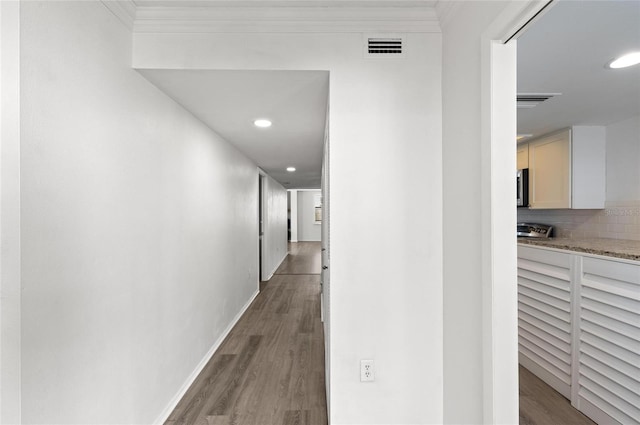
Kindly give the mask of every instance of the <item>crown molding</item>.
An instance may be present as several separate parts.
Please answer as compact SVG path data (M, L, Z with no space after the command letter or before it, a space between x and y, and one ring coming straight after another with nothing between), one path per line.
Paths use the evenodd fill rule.
M440 33L440 28L435 9L431 7L255 7L248 8L234 7L138 7L133 28L134 33L232 33L281 32L321 32L325 33L382 32L422 33Z
M136 14L137 7L133 0L101 0L104 6L116 16L129 30L133 30Z
M435 5L436 13L439 19L440 25L443 28L449 23L458 12L464 2L452 0L438 0Z
M152 7L233 7L242 8L259 7L263 8L284 7L433 7L437 2L437 0L134 0L135 4L141 8Z
M304 0L249 0L245 1L213 0L100 0L128 29L136 33L288 33L356 33L360 32L409 33L440 33L440 24L434 6L435 2L430 0L384 0L380 1L362 0Z

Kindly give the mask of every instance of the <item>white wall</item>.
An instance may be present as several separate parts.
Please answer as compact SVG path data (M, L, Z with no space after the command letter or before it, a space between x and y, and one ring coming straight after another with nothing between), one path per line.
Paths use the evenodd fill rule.
M607 126L606 131L607 142L606 149L606 199L607 205L625 205L634 204L640 206L640 116L636 116Z
M489 6L484 11L466 4L450 23L443 27L443 180L444 202L443 227L445 236L444 243L444 386L444 421L450 424L465 423L469 424L481 422L483 412L482 385L482 305L478 302L483 294L480 282L481 264L480 239L481 223L479 214L470 214L468 206L479 206L481 202L480 119L478 108L480 101L480 56L478 52L480 44L480 33L494 16L492 12L500 7L497 1L493 7ZM474 19L469 18L475 13L480 14Z
M443 127L444 333L444 422L450 424L517 423L517 348L515 284L515 235L507 242L504 259L495 257L505 246L502 237L494 239L496 234L515 225L515 207L494 209L501 196L506 196L508 207L513 179L501 180L503 168L511 163L502 160L492 141L482 136L501 129L490 126L491 111L486 105L492 82L486 70L493 52L489 50L488 41L483 38L487 30L506 7L507 1L450 2L441 6L450 8L440 13L443 33ZM504 352L500 333L495 333L495 320L501 318L500 310L514 320L504 322L506 346ZM515 137L515 109L512 117L508 113L505 124L511 126ZM513 153L513 170L515 166L515 148L512 137L509 142ZM505 293L512 303L502 304L501 293ZM499 358L513 359L501 365L494 362ZM500 223L494 221L503 214L507 219ZM504 388L511 388L512 394L504 396ZM503 274L514 278L510 281L503 279ZM512 89L515 94L515 80Z
M257 291L257 170L254 164L131 69L131 33L99 2L22 2L21 38L22 118L22 405L23 423L151 423L160 415L232 321Z
M287 238L287 192L285 188L272 178L266 174L263 189L264 214L263 233L263 239L262 280L269 280L287 255L288 251Z
M312 191L298 191L298 204L297 213L298 217L297 221L298 225L298 241L321 241L321 223L316 223L315 218L315 212L316 198L321 194L320 190L314 190Z
M165 34L137 33L134 37L134 66L141 68L200 69L330 70L330 126L331 140L330 163L332 213L330 235L331 263L331 357L330 396L332 424L400 423L442 423L442 228L441 85L441 34L406 33L405 58L392 60L372 60L363 58L363 35L358 33ZM378 379L373 383L359 383L359 363L360 359L375 359ZM410 359L419 359L422 367L416 369Z
M20 88L20 31L19 2L1 1L0 6L0 189L0 424L16 424L21 422L20 415L20 276Z
M330 253L330 220L331 216L330 201L330 159L329 114L327 110L325 129L325 137L323 149L322 180L321 184L322 188L323 201L322 234L322 242L321 259L322 263L321 276L321 314L324 327L325 347L325 383L328 393L331 386L331 314L331 276ZM328 416L331 417L331 398L327 397L327 406Z

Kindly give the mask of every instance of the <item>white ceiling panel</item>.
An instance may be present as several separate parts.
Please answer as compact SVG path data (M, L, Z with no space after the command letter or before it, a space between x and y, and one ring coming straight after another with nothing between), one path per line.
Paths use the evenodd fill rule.
M330 73L326 71L267 71L155 70L138 70L151 82L250 158L261 168L287 188L320 188L320 180ZM274 124L269 128L258 128L253 125L254 119L267 118ZM296 167L296 172L290 173L285 170L289 166Z
M605 64L615 57L627 52L640 49L640 1L573 1L561 0L518 39L518 93L563 93L533 108L518 110L518 133L537 136L572 125L607 125L640 114L640 66L615 70L606 68Z

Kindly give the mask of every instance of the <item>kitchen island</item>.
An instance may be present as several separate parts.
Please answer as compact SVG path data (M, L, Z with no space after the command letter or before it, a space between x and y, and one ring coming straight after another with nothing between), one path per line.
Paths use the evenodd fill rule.
M518 280L519 360L522 365L570 400L572 405L599 424L640 424L640 288L640 242L609 239L518 239Z

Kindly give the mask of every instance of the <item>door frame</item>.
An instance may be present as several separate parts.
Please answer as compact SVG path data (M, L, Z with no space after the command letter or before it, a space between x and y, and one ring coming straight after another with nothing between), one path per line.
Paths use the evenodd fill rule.
M517 38L532 24L551 8L556 0L537 0L525 2L512 0L485 30L481 37L481 155L482 171L481 184L483 193L481 209L482 231L481 243L482 257L482 271L483 387L483 423L516 423L519 415L517 300L517 243L514 230L517 219L516 206L513 197L514 172L516 168L516 136L517 132L516 87Z
M20 29L20 1L0 1L0 179L0 383L0 423L21 423L21 247L20 224Z
M265 192L266 174L262 169L258 168L258 243L258 275L259 283L263 281L263 279L266 275L263 270L264 266L264 257L266 250L266 235L264 231L264 227L266 222L267 216L265 205Z

